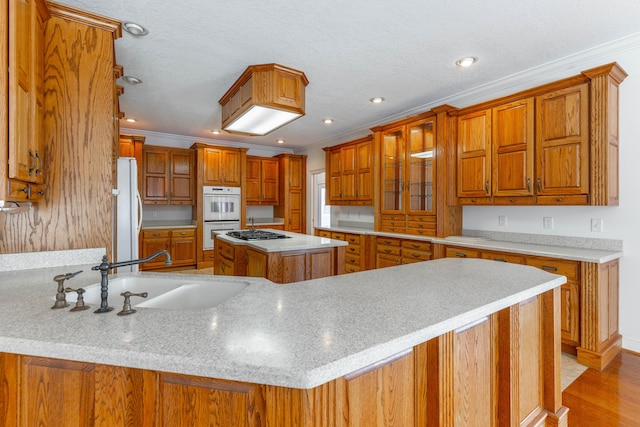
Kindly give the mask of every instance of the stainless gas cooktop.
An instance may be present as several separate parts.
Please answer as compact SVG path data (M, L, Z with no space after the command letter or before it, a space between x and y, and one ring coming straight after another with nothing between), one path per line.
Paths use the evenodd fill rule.
M292 237L286 235L263 230L246 230L244 231L231 231L227 233L228 236L244 240L268 240L290 238Z

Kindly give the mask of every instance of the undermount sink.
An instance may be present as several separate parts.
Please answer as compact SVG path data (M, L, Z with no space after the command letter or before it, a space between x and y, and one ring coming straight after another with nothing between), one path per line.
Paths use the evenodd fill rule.
M248 286L249 282L239 281L219 282L203 281L177 277L140 277L134 276L109 279L109 305L118 308L123 304L123 298L120 294L126 291L137 293L147 292L149 296L145 299L138 297L132 297L131 302L134 307L169 309L179 310L213 308L239 293ZM99 307L101 300L101 284L97 283L85 287L84 300L85 304ZM71 304L75 304L77 297L77 293L67 293L66 299Z

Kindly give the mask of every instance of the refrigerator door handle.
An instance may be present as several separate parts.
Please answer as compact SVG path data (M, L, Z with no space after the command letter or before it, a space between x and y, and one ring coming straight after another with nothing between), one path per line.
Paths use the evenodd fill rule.
M137 232L140 232L141 228L142 218L142 211L143 207L140 194L138 190L136 190L136 197L138 208L139 215L138 216Z

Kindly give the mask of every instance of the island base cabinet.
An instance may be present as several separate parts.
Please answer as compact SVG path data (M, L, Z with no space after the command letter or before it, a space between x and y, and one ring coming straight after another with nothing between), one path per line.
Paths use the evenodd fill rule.
M560 378L560 289L556 288L484 317L363 368L313 388L305 389L239 382L138 369L0 353L0 426L111 426L118 425L153 426L209 426L348 427L369 426L392 427L425 426L567 426L567 408L562 405Z

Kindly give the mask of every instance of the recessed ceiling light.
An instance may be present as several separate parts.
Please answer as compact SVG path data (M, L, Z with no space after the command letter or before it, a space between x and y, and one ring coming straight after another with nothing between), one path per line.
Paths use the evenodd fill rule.
M139 24L131 22L123 22L122 24L123 30L136 37L146 36L149 32L146 28Z
M474 64L478 59L474 57L466 57L458 59L455 63L457 67L468 67Z
M284 144L285 141L281 139L280 139L276 141L278 142L276 143L280 144Z
M326 124L331 124L335 121L334 120L330 118L327 118L323 120L323 123Z
M142 83L143 81L140 79L134 76L124 76L123 75L122 80L131 85L137 85Z
M137 120L133 118L127 118L125 119L127 122L134 123L137 121Z
M220 131L216 129L212 130L211 129L211 133L215 135L221 134L220 133Z
M372 97L374 98L370 98L370 102L377 104L381 103L385 101L385 98L381 97Z

